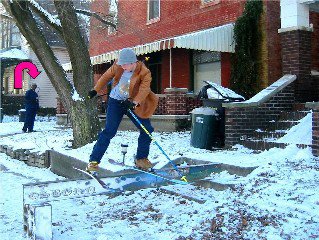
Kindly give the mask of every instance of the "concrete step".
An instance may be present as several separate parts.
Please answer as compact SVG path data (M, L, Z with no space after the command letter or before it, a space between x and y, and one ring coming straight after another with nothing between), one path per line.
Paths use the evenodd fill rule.
M241 139L240 144L250 149L260 151L268 150L275 147L278 148L284 149L285 147L289 145L290 144L282 143L273 142L269 141L269 142L262 140L252 140L246 139L248 140L242 140ZM302 144L297 144L298 147L303 149L309 146L310 145Z
M265 131L259 130L261 131L257 131L250 137L249 138L250 140L254 140L271 139L277 139L282 137L286 134L286 130L269 131Z
M296 125L300 122L298 121L290 120L286 120L284 121L279 121L269 122L269 126L267 127L267 131L268 131L272 132L270 131L283 130L287 130Z
M282 112L280 115L279 120L283 121L288 120L297 121L301 119L307 115L310 111L295 111L291 112Z

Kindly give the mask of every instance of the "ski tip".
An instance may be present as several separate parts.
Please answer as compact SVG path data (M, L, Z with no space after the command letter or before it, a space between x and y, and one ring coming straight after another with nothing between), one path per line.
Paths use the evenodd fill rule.
M186 176L182 176L181 179L183 181L187 183L188 183L187 178L186 180Z

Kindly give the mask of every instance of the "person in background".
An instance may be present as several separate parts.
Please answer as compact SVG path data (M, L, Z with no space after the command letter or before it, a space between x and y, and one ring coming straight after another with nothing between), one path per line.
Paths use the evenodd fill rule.
M150 147L151 139L144 131L131 115L128 111L128 108L132 110L141 122L151 134L154 130L149 119L156 110L158 102L158 97L151 91L150 86L152 78L150 70L141 62L137 60L135 52L130 48L123 48L119 54L119 58L101 77L93 89L88 94L88 98L92 98L112 80L112 88L107 105L106 122L105 129L99 135L98 139L93 148L86 171L96 173L100 162L109 145L110 141L115 135L117 131L124 114L128 116L140 131L138 139L138 144L135 162L136 167L146 170L152 167L152 163L148 159Z
M34 126L35 117L38 109L39 109L39 103L37 91L36 93L35 90L37 88L37 84L32 82L31 87L27 92L26 90L25 99L25 104L26 114L24 124L22 131L25 132L34 132L33 128Z

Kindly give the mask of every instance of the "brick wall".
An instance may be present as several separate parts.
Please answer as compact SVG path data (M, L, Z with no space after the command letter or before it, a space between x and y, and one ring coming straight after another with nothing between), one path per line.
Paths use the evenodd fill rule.
M175 115L181 113L182 115L187 114L195 108L202 106L202 101L198 99L196 95L192 95L186 94L186 90L181 91L177 89L176 91L172 91L168 94L159 94L159 101L158 106L154 114L155 115ZM97 102L97 107L100 114L104 114L106 110L106 99L100 97ZM57 98L57 106L56 110L57 114L66 114L67 112L63 106L59 98ZM182 100L182 104L173 102Z
M230 147L238 143L240 139L250 136L255 130L260 129L265 129L271 120L277 120L279 116L281 111L287 111L291 110L294 102L294 89L293 84L291 84L285 88L277 94L270 99L265 103L257 107L245 107L225 108L225 147Z
M197 96L189 94L181 93L182 92L177 92L176 95L178 95L180 99L181 98L186 99L186 104L185 108L183 112L186 114L188 114L195 108L202 106L202 101L197 98ZM167 111L167 107L168 105L171 110L175 107L171 105L174 102L167 102L167 96L166 94L162 94L160 95L159 96L159 101L158 106L154 114L155 115L169 115L169 112L171 113L175 111L172 111ZM171 94L174 94L172 91ZM168 98L171 99L173 98Z
M311 41L311 58L312 60L311 65L311 69L314 70L319 71L319 30L319 13L314 12L310 12L310 17L309 15L310 21L311 24L312 22L313 26L313 31Z
M282 47L282 57L283 59L282 64L283 70L283 74L293 74L297 75L297 79L295 82L295 86L296 102L303 102L312 101L313 97L313 88L310 74L311 72L311 36L312 32L305 30L293 30L291 31L286 31L281 33Z
M165 89L166 97L166 111L168 115L187 115L187 107L186 109L187 102L186 93L188 90L184 88L167 88L169 89Z
M319 108L315 109L313 109L312 124L312 151L315 156L319 157Z
M155 115L167 115L166 102L166 95L163 94L159 96L159 99L158 106L154 114Z

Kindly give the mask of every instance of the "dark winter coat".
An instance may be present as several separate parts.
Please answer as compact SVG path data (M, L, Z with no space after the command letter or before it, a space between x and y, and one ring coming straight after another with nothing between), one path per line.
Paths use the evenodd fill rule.
M26 92L25 97L25 108L28 109L37 109L39 108L39 104L38 95L34 90L30 89Z

